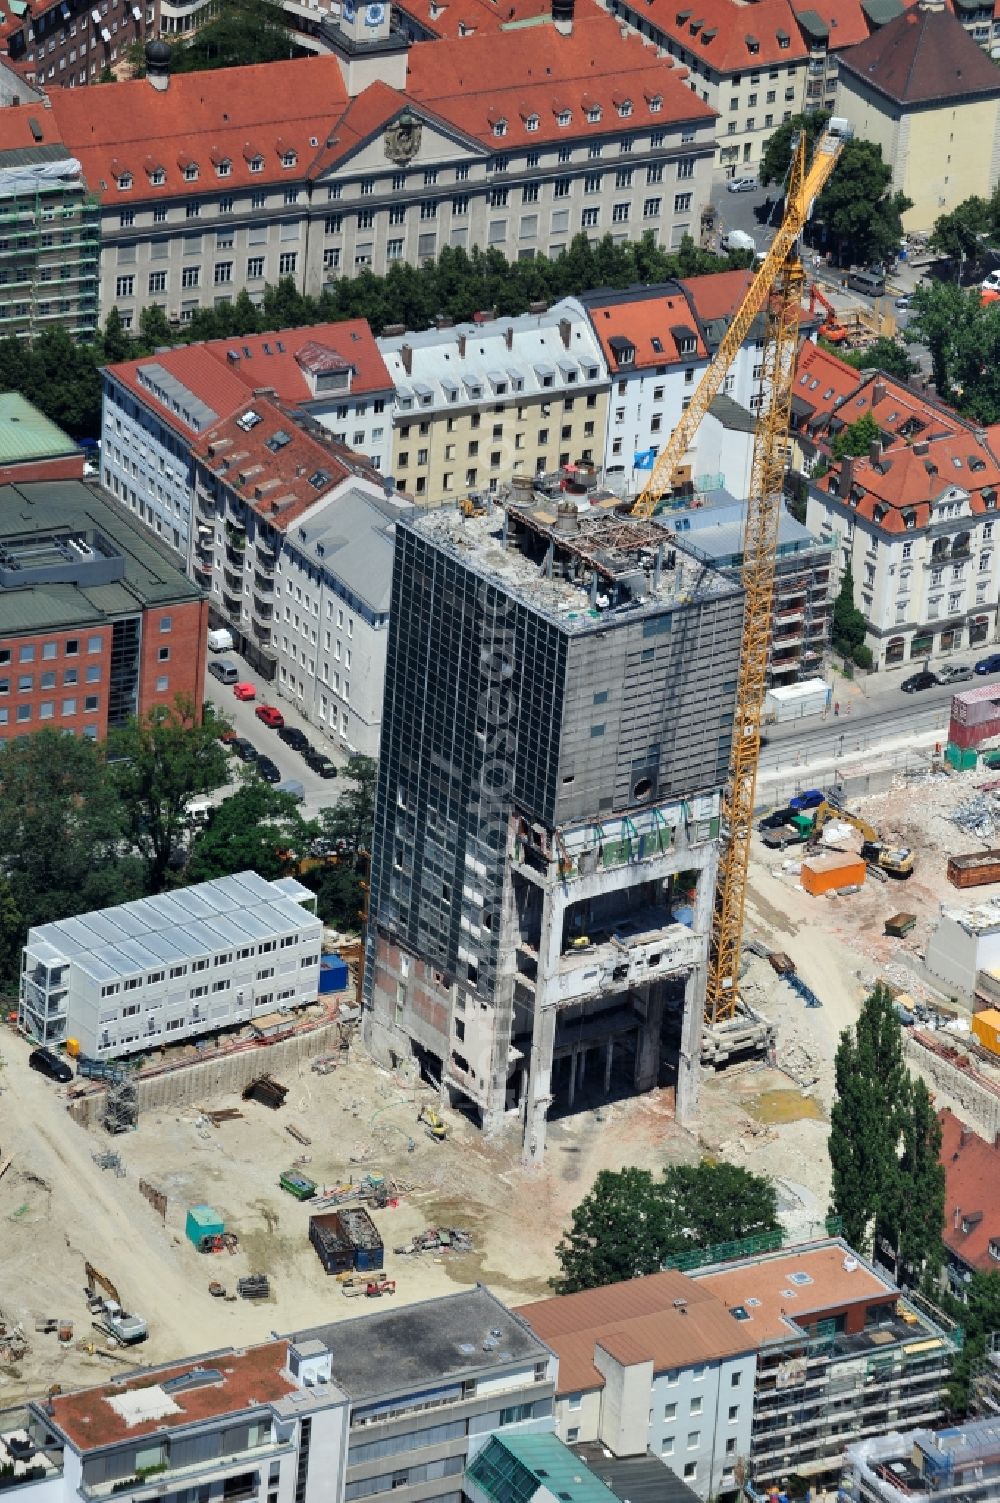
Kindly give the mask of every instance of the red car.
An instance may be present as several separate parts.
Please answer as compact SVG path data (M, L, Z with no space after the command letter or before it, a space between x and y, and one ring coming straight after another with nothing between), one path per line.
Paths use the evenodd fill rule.
M247 682L238 682L233 687L234 696L239 700L244 701L251 701L255 699L256 695L256 689L254 684Z
M283 716L277 708L262 703L255 711L256 717L268 727L276 730L284 726Z

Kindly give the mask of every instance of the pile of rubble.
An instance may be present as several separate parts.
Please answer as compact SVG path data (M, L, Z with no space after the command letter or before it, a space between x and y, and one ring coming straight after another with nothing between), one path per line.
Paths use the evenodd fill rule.
M992 789L980 789L954 809L950 816L951 821L968 834L985 842L992 842L1000 831L1000 793Z

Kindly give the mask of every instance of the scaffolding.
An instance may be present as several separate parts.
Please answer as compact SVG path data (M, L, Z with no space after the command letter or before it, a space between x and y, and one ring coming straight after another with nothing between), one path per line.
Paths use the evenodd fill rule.
M103 1125L110 1134L117 1135L137 1128L139 1107L137 1085L130 1075L119 1081L109 1082L106 1093Z
M43 328L60 323L75 337L86 338L96 331L98 320L100 205L87 191L80 175L46 175L47 170L62 168L63 162L42 162L37 167L5 167L4 154L0 153L0 278L6 294L0 305L0 335L35 337Z

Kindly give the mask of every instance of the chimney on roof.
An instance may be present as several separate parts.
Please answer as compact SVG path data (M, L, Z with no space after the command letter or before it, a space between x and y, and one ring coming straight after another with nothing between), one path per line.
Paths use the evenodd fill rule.
M882 442L880 438L870 440L869 453L869 458L870 462L873 466L877 466L881 463L882 451Z
M873 386L873 406L884 400L887 394L887 389L883 381L876 379Z
M913 443L912 450L915 455L926 455L929 451L928 441L924 440Z
M400 349L400 357L404 370L408 376L412 374L412 348L408 343L404 343Z
M571 321L567 318L561 318L558 325L559 333L565 348L569 350L571 337Z
M552 19L555 29L562 35L572 35L574 15L574 0L552 0Z
M505 330L504 337L505 345L508 351L511 351L513 346L513 338L514 332L512 326L508 326Z
M466 355L467 337L464 332L460 332L458 336L458 351L460 358L464 359Z
M987 434L985 428L979 427L974 429L974 435L977 443L981 445L985 444L987 440Z
M144 51L146 77L151 86L158 91L166 91L169 86L171 51L170 45L158 38L147 42Z
M964 1147L969 1142L973 1135L971 1131L967 1126L963 1124L960 1131L960 1146Z
M845 456L841 464L841 476L839 492L841 499L849 499L853 478L854 459L850 456Z

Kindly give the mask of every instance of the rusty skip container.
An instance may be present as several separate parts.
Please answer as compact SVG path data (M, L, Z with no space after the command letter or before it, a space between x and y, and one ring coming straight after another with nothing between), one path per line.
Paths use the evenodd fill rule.
M992 849L985 851L959 856L950 857L947 863L946 874L949 881L958 888L965 888L1000 882L1000 849Z
M866 875L866 864L860 857L852 854L828 854L809 858L802 862L800 873L801 884L804 890L815 896L849 887L863 885Z

